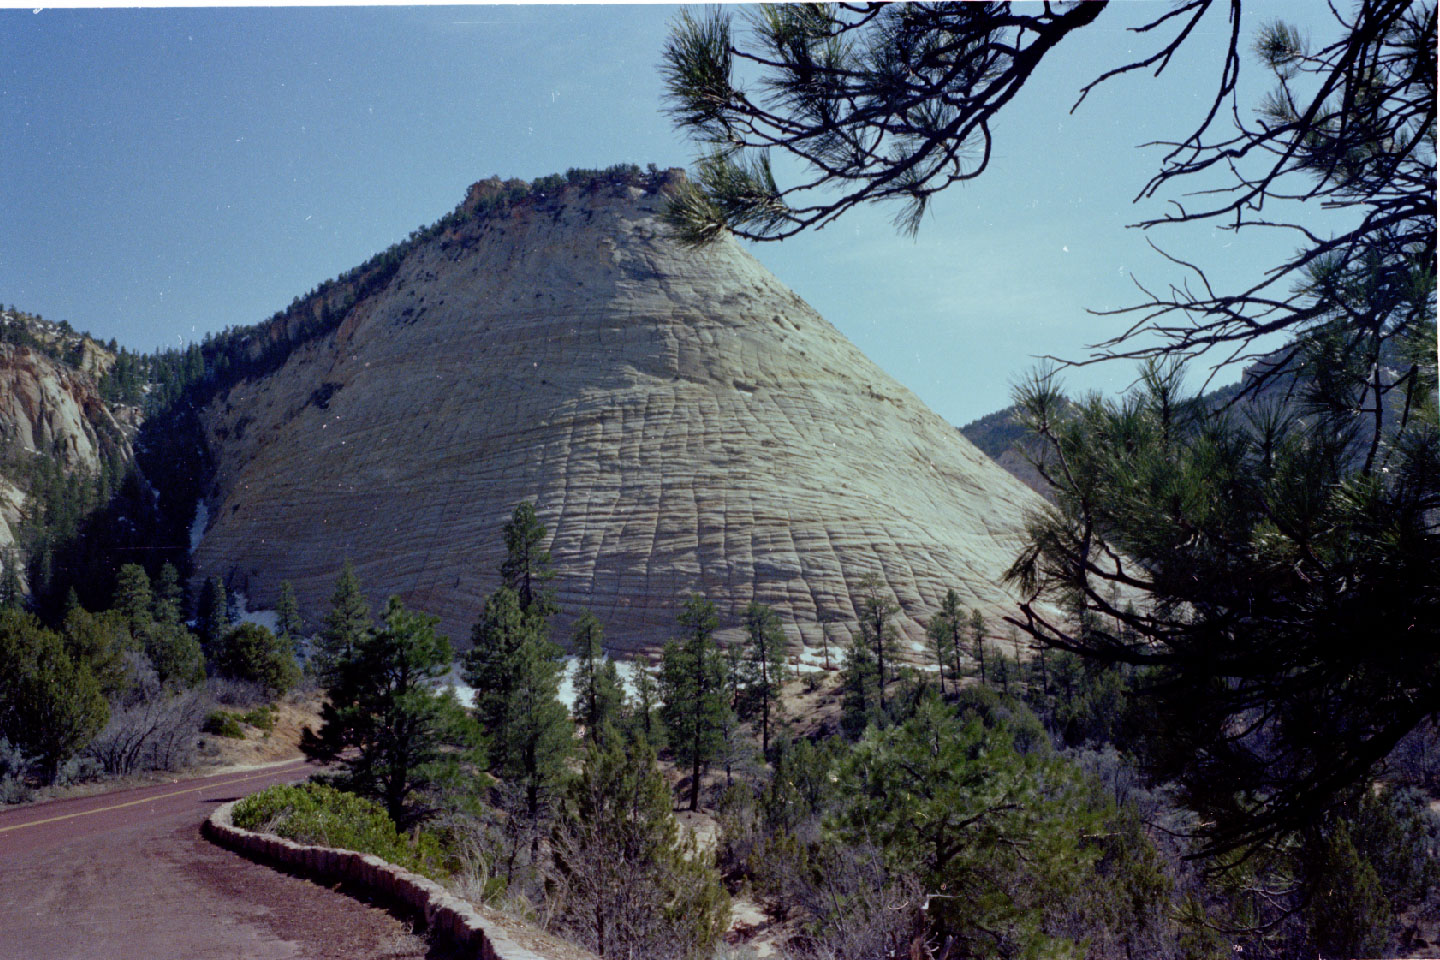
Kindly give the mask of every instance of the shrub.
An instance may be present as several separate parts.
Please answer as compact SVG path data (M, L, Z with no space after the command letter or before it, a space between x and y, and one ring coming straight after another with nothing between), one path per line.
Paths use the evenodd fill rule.
M268 733L273 730L276 722L277 708L272 704L267 704L251 709L239 717L240 721Z
M112 711L109 722L86 750L87 755L95 758L108 774L124 776L142 769L172 771L184 767L192 760L197 736L201 729L209 703L200 691L191 690L183 693L163 695L157 691L128 705L118 706Z
M305 783L270 787L246 798L236 805L233 816L235 825L244 829L270 832L300 842L347 849L375 855L404 868L440 880L446 873L439 844L432 834L418 831L413 840L402 835L381 806L371 801L323 784Z
M281 696L299 682L299 669L295 662L292 648L289 642L278 638L267 628L253 623L242 623L226 633L220 641L215 657L217 671L224 676L263 685L271 696Z
M86 662L72 659L59 635L45 628L34 616L20 610L0 610L0 733L34 760L43 782L54 782L63 763L79 753L106 725L110 712L100 685Z
M234 714L224 711L218 710L210 713L206 718L202 726L202 731L214 735L234 739L244 739L244 732Z

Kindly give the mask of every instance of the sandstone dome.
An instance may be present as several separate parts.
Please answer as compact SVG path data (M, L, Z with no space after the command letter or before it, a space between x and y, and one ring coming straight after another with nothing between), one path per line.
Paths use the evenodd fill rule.
M388 282L353 305L332 331L295 348L280 369L219 396L204 413L216 469L195 559L199 576L220 575L255 606L273 605L280 581L291 580L309 620L323 618L339 565L348 557L377 606L390 593L441 618L443 629L463 646L485 596L498 585L503 525L518 502L532 500L550 535L562 640L569 620L588 607L604 622L608 644L631 654L652 651L674 634L683 597L696 591L717 602L723 637L736 635L743 610L753 598L774 605L797 652L814 662L823 636L842 643L855 625L854 589L868 573L880 576L902 609L899 625L920 659L927 619L949 588L993 617L1015 607L999 580L1018 552L1024 512L1041 501L871 361L730 237L698 250L673 241L660 216L670 174L635 183L597 181L533 194L496 215L467 217L410 247ZM477 183L467 203L472 209L488 188Z

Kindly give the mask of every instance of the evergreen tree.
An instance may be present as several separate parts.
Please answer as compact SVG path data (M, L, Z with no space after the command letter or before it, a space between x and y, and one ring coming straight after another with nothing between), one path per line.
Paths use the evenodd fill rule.
M304 622L300 616L298 603L293 584L288 579L281 582L276 605L277 625L279 637L289 645L297 658L302 652Z
M1079 895L1092 877L1096 852L1080 839L1098 831L1104 821L1078 776L1056 759L1017 753L1003 724L989 729L977 716L964 723L932 693L921 699L910 719L887 729L871 727L840 767L844 803L833 825L840 841L850 844L876 843L891 869L919 877L925 890L958 892L930 899L928 916L940 938L954 937L961 956L1059 955L1069 944L1045 931L1043 919L1065 901Z
M519 653L521 648L538 640L541 622L525 615L517 595L511 588L502 586L486 599L480 616L472 630L472 646L463 659L462 678L474 691L474 710L481 727L491 739L490 760L499 767L509 763L508 750L511 742L505 731L509 724L514 695L519 682Z
M726 711L723 661L712 637L718 622L714 604L699 595L690 595L678 620L686 633L681 641L668 641L663 650L659 685L663 704L660 712L678 762L690 767L691 775L689 804L692 811L699 809L701 769L712 760L723 745L722 732Z
M108 701L125 690L131 683L131 668L127 657L142 648L120 615L112 610L102 614L91 614L76 602L65 614L62 631L66 651L73 660L86 664L94 675L102 693Z
M0 574L0 608L15 609L22 609L25 601L23 581L20 572L21 568L20 553L18 549L12 547L5 550L3 556L3 574Z
M1381 955L1388 943L1388 932L1392 922L1391 907L1374 866L1357 852L1348 825L1343 820L1336 823L1318 844L1309 871L1313 894L1308 911L1314 944L1320 956L1364 957Z
M571 728L565 707L558 700L560 649L542 635L542 624L521 612L517 594L503 586L488 598L472 635L474 645L464 660L463 678L474 690L474 712L490 743L491 769L525 787L526 813L532 824L538 822L570 748Z
M205 652L195 635L188 630L183 623L151 621L142 628L137 635L146 656L154 667L161 682L170 687L186 688L195 686L205 681Z
M970 614L968 623L973 655L979 667L979 676L982 684L986 683L985 639L986 625L984 618L978 609L973 609Z
M209 656L217 649L220 640L229 629L231 622L229 597L223 582L218 576L212 576L205 584L197 608L196 625L202 646Z
M586 739L596 743L608 724L618 724L624 697L624 692L615 663L605 656L603 648L603 628L598 619L588 610L583 612L575 625L573 633L573 647L576 658L574 682L576 717L584 727Z
M503 727L489 733L505 761L498 770L508 781L524 785L527 819L537 826L545 818L565 771L565 765L573 750L573 726L567 710L558 697L561 669L561 651L557 645L540 635L530 635L514 654L512 668L514 680ZM532 842L532 858L536 852L539 835L537 831Z
M313 759L342 765L341 783L348 789L383 803L390 817L403 827L428 814L427 792L454 782L464 762L480 762L480 731L450 690L439 687L451 667L452 655L448 640L434 631L436 618L406 610L398 597L389 598L381 630L363 630L332 665L334 681L322 711L323 726L317 736L307 730L301 748Z
M508 557L501 566L501 574L504 585L514 591L519 598L521 609L528 615L547 619L555 610L552 592L545 586L554 576L549 552L541 547L547 531L538 519L534 505L525 501L516 507L503 532Z
M152 620L153 596L149 577L143 567L137 564L126 564L119 569L111 607L122 615L133 631L139 631Z
M581 769L568 783L553 843L558 890L557 920L561 928L602 957L707 957L728 925L729 902L717 872L706 861L693 840L684 840L673 815L670 793L651 746L644 738L629 743L613 728L597 738L597 747L587 752Z
M84 661L72 659L60 637L44 627L31 614L15 610L0 610L0 735L38 761L43 782L53 783L62 765L81 750L104 727L110 713L98 681Z
M660 700L659 687L652 669L643 663L635 661L633 674L634 696L631 725L636 735L657 749L664 747L669 742L659 710Z
M272 699L280 696L289 691L299 680L299 669L295 662L292 645L278 637L265 627L254 623L241 623L229 631L221 640L214 659L216 669L221 674L239 680L261 685Z
M1354 417L1323 404L1303 429L1291 418L1259 415L1253 424L1209 415L1182 389L1182 365L1151 363L1130 395L1117 402L1096 397L1060 416L1057 385L1040 376L1019 391L1026 420L1044 439L1056 484L1057 506L1029 528L1027 548L1008 574L1023 594L1024 629L1042 643L1082 654L1092 662L1143 671L1138 709L1153 719L1138 747L1150 775L1180 784L1215 854L1273 840L1315 822L1346 785L1364 782L1406 732L1440 708L1440 644L1431 640L1440 617L1431 584L1440 580L1440 555L1428 516L1440 493L1440 441L1432 412L1413 409L1385 435L1383 457L1366 470L1371 441ZM1317 402L1348 378L1342 365L1326 364L1306 388ZM1039 599L1061 597L1082 611L1064 620L1040 608ZM1116 585L1148 596L1139 613L1113 602Z
M862 578L857 588L859 602L857 610L860 632L860 642L873 652L876 670L878 705L882 716L886 711L885 690L887 681L886 658L894 656L898 643L898 632L891 620L901 609L887 594L889 589L877 575L869 574Z
M858 632L854 632L841 671L841 730L851 740L858 738L868 725L883 723L883 715L879 709L878 688L878 672L873 651Z
M353 652L373 628L369 603L354 572L353 566L348 559L344 562L331 599L331 609L319 638L314 656L317 676L323 686L332 686L337 680L339 666L350 659Z
M741 713L746 716L759 714L763 754L769 758L772 722L772 715L778 714L782 707L780 695L786 679L785 637L776 614L767 604L751 601L745 612L745 625L747 640L743 673L744 690Z
M954 661L954 675L957 686L964 673L962 662L963 654L963 645L962 641L964 625L963 608L959 605L958 596L953 589L947 589L946 596L942 602L941 612L944 617L949 633L947 643Z
M1151 43L1081 87L1080 98L1111 77L1170 62L1212 13L1229 19L1220 78L1196 127L1162 138L1174 145L1137 197L1174 201L1137 226L1293 232L1301 247L1226 290L1187 259L1191 282L1146 284L1144 300L1123 309L1126 331L1099 344L1091 359L1255 356L1259 337L1295 336L1238 390L1246 398L1275 385L1308 405L1310 442L1276 416L1241 425L1223 413L1198 419L1134 395L1122 404L1084 403L1071 429L1047 383L1023 405L1043 443L1057 507L1037 519L1012 578L1026 593L1026 630L1036 641L1103 661L1158 667L1154 713L1173 725L1169 755L1152 762L1155 775L1187 784L1218 854L1313 823L1344 786L1370 780L1373 766L1440 706L1433 517L1440 468L1435 421L1435 6L1416 0L1331 7L1333 37L1313 48L1299 29L1272 19L1253 34L1242 29L1242 4L1198 0L1167 10L1137 30ZM751 19L749 40L732 34L730 13L680 17L665 50L663 69L675 121L708 147L693 182L672 204L669 216L694 243L726 235L773 240L825 225L860 203L902 203L899 223L913 231L935 192L984 174L996 121L1039 67L1105 13L1101 3L1022 8L1019 4L769 7ZM1145 598L1125 630L1080 630L1049 615L1054 603L1074 601L1107 619L1116 583ZM1235 99L1250 37L1273 91L1251 112ZM799 159L802 171L791 187L776 184L771 150ZM732 80L736 62L757 65L763 96ZM1316 226L1309 215L1321 210L1347 218L1344 231Z
M181 622L184 605L184 592L181 585L178 571L172 563L167 562L163 565L154 589L153 617L158 622L169 624L177 624Z

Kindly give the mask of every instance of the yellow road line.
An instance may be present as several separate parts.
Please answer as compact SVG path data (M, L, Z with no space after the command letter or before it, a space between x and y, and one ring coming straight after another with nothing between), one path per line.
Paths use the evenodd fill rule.
M77 812L0 828L0 834L21 829L124 808L165 799L176 796L245 782L276 773L275 769L256 772L234 780L207 783L194 787L182 789L159 795L147 797L95 809Z

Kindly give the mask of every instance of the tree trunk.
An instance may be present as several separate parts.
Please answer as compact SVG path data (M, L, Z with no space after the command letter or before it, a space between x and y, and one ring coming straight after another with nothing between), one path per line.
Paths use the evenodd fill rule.
M699 755L698 742L695 745L694 757L692 767L692 781L690 789L690 810L693 812L698 810L698 805L700 781L700 771L701 767Z
M762 753L768 760L769 756L768 742L769 724L769 714L770 692L767 684L762 701Z

